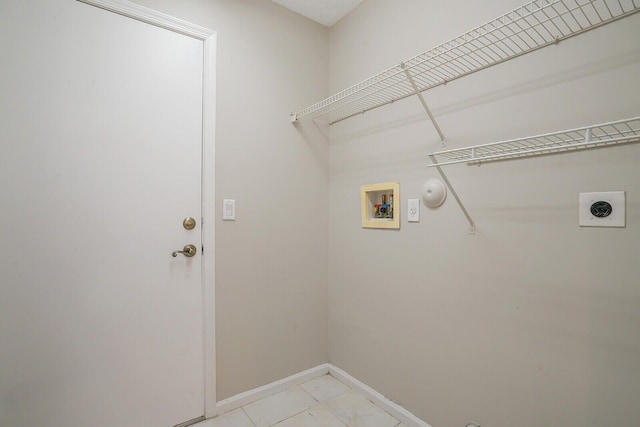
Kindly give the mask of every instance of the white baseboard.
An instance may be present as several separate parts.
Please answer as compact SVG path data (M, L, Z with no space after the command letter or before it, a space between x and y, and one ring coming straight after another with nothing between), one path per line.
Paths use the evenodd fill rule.
M326 363L266 385L231 397L218 402L216 406L217 416L278 393L294 386L302 384L324 375L329 374L376 404L408 427L432 427L402 407L339 368L329 363Z
M329 364L329 374L362 395L399 420L408 427L431 427L429 424L423 421L401 406L387 398L383 395L355 378L336 366Z
M326 363L302 372L298 373L277 381L231 397L218 402L216 406L217 416L244 406L275 394L294 386L299 385L320 377L329 373L330 364Z

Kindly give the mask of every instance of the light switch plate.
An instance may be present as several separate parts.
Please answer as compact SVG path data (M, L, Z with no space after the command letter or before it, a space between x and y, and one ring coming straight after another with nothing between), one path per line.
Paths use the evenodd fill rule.
M626 218L625 207L626 199L624 191L614 191L612 192L600 192L580 193L579 198L579 225L583 227L626 227Z
M231 199L224 199L223 202L223 220L235 220L235 200Z
M419 222L420 220L420 199L408 199L408 206L407 213L408 217L407 218L409 222Z

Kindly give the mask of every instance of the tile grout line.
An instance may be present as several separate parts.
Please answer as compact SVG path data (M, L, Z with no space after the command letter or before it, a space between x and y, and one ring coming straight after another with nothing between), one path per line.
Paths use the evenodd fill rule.
M338 415L325 404L326 401L330 400L342 395L348 391L352 389L347 385L338 379L334 377L329 373L328 373L323 376L328 376L339 383L347 387L347 388L334 396L329 397L323 401L320 401L313 396L302 387L303 384L300 385L300 388L306 392L319 403L318 407L319 406L323 408L342 424L346 427L351 427L347 423L342 420ZM317 380L317 379L309 381L309 382Z
M375 410L386 414L397 422L392 427L396 427L404 423L384 408L379 405L373 400L358 390L353 389L339 379L332 376L335 380L348 387L346 388L348 389L328 399L324 402L322 402L324 407L344 424L348 427L352 426L344 420L330 408L325 404L330 400L335 399L351 391L353 394L362 398L367 402L371 404Z
M285 421L290 419L303 413L320 405L314 405L314 406L307 408L290 416L284 419L279 421L274 424L272 424L268 427L273 427Z
M296 388L301 390L315 402L315 405L304 409L301 411L291 415L290 416L271 425L268 427L274 427L283 422L299 415L307 411L320 407L326 410L330 414L341 424L345 427L351 427L346 423L333 411L322 401L315 398L312 394L302 387L303 384L293 386L286 390L290 390ZM326 375L330 377L341 384L346 386L348 388L342 391L334 396L331 396L328 400L335 398L343 394L352 389L341 381L327 373ZM254 426L255 424L252 419L248 417ZM311 380L307 382L315 381Z
M245 410L244 407L241 407L240 409L242 412L254 427L257 427L253 420Z
M303 409L303 410L292 415L271 425L271 426L268 427L273 427L280 423L285 421L313 408L317 406L320 402L314 397L309 393L300 386L302 385L295 385L286 390L290 390L296 388L297 388L301 390L307 395L313 399L316 404L311 407Z
M321 402L320 405L321 406L328 412L337 419L339 423L340 423L345 427L351 427L345 422L335 413L327 406L326 406L324 402ZM344 393L344 392L336 396L334 397L336 397Z

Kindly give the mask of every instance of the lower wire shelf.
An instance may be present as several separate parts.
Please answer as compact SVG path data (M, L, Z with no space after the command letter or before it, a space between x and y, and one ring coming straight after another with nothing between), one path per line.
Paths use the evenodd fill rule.
M427 165L431 167L442 166L459 163L475 164L488 161L518 158L579 150L635 142L640 142L640 117L626 119L545 134L462 148L435 152L428 155L435 164Z
M483 162L511 159L565 152L629 143L640 142L640 116L632 118L534 136L509 140L457 149L434 152L428 155L433 163L427 167L435 167L468 221L470 226L469 234L475 234L476 226L471 216L445 174L442 166L459 163L476 164Z

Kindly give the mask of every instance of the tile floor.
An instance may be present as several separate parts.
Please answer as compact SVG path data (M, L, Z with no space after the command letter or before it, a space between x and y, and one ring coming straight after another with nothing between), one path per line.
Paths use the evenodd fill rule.
M284 391L217 417L195 425L195 427L347 427L406 427L399 421L377 406L339 381L329 375L325 375L301 385L290 388Z

